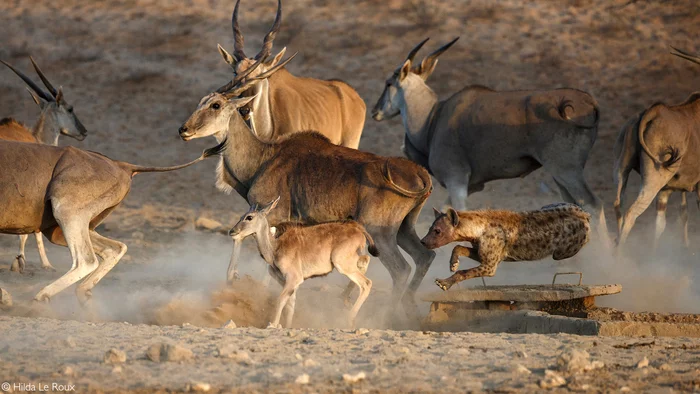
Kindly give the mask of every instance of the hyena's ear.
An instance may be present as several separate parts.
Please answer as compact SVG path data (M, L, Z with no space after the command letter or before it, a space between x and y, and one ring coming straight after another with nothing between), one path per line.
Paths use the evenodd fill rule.
M449 208L447 212L447 215L451 222L454 227L457 227L459 224L459 216L457 212L457 211L452 208Z
M442 212L434 207L433 206L433 210L435 218L435 219L439 218L442 214Z

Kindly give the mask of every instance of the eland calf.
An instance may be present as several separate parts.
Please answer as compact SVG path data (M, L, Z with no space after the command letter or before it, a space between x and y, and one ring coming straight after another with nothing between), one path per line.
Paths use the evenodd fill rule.
M493 180L523 177L541 167L550 173L559 187L563 198L595 212L601 241L607 246L608 236L602 202L593 192L584 178L584 167L597 136L599 113L597 102L587 92L565 88L546 91L497 91L481 86L468 86L442 102L426 82L435 69L439 57L456 42L456 38L426 57L419 63L414 63L414 57L428 39L419 43L386 81L384 89L372 112L374 120L379 121L401 115L405 127L404 152L408 158L424 166L449 192L451 205L460 211L466 209L466 199L470 193L481 191L486 183Z
M251 235L255 237L260 254L269 265L268 270L271 276L275 278L283 288L278 300L270 327L278 328L283 309L286 315L285 326L290 327L292 322L296 300L296 290L307 278L329 275L334 269L347 277L360 288L360 293L349 314L350 325L354 327L356 315L371 291L372 281L365 276L370 258L363 254L367 243L367 250L374 256L380 255L372 238L360 224L352 220L311 225L289 222L278 224L273 238L267 217L271 210L275 208L281 197L279 197L273 201L262 206L254 205L245 213L229 232L235 242L239 243L245 238Z
M65 135L80 141L84 140L87 135L87 131L75 114L72 106L66 101L61 88L55 89L32 58L30 58L32 65L47 89L48 93L35 84L32 79L19 71L11 65L1 60L0 61L21 78L29 86L28 90L34 101L41 109L40 116L31 130L12 118L6 118L0 119L0 140L35 143L57 146L60 135ZM23 273L25 265L25 245L28 238L28 234L20 234L19 253L11 266L11 270ZM42 266L46 270L55 270L46 255L41 232L36 232L35 236Z

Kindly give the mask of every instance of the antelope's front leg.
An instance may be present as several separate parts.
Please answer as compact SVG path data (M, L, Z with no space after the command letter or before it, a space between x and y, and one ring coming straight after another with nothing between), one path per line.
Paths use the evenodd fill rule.
M468 257L478 262L480 262L476 248L458 245L453 248L450 260L450 272L456 272L459 267L459 257L463 256Z

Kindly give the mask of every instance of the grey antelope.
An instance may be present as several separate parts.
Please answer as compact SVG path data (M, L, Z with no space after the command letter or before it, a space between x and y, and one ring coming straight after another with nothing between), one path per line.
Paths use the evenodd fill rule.
M365 276L371 258L364 254L365 247L372 255L379 256L372 238L362 226L353 220L312 225L303 225L291 222L281 223L276 226L276 231L273 238L267 217L279 202L280 196L273 201L264 205L253 205L240 219L229 232L238 245L246 237L254 235L260 254L269 265L267 270L283 288L278 300L270 327L278 328L283 309L286 315L285 326L291 327L296 300L296 291L305 280L314 277L327 275L335 269L347 277L360 288L360 293L349 314L350 325L354 327L357 314L371 291L372 281Z
M688 244L687 229L687 202L685 198L685 192L697 191L700 180L700 92L693 92L683 103L672 106L661 103L654 104L626 123L618 136L614 151L616 159L613 177L617 185L616 199L614 204L618 222L618 245L624 244L636 220L648 207L654 198L658 196L657 205L656 242L664 231L666 222L665 217L666 204L670 194L674 191L682 192L681 220L683 224L686 245ZM639 172L643 182L635 200L623 216L622 211L622 197L625 191L629 174L633 170ZM672 47L672 54L700 65L700 58Z
M460 210L466 209L467 194L483 190L485 183L493 180L522 177L543 166L554 178L564 199L595 211L601 240L607 246L608 238L602 201L592 192L584 177L584 167L597 135L599 112L596 101L587 93L573 89L560 89L545 91L497 91L481 86L468 86L442 102L426 82L437 65L438 57L456 42L456 38L425 57L420 63L414 63L414 57L428 39L424 40L411 50L408 56L386 81L384 89L372 112L374 120L379 121L401 115L405 126L404 151L407 157L427 168L431 173L449 192L451 205Z
M38 301L47 300L82 279L76 290L77 297L82 304L89 300L93 288L118 262L127 250L126 245L98 234L95 229L121 202L129 192L133 176L138 173L171 171L189 166L219 152L224 146L207 149L198 159L182 165L170 167L145 167L112 160L101 154L82 150L72 147L59 147L10 141L2 141L0 146L0 200L3 204L0 214L0 233L13 234L27 234L41 231L52 243L69 247L72 259L72 267L68 272L52 283L43 288L34 298Z
M295 76L284 68L289 59L279 64L286 50L285 47L269 61L265 61L250 74L250 78L257 78L258 82L252 82L249 89L241 89L241 96L254 98L252 102L241 109L245 114L249 126L260 139L267 141L275 141L292 133L309 130L317 130L328 138L332 143L356 149L358 148L365 121L366 109L365 103L356 91L346 83L339 80L324 80ZM274 39L280 28L282 11L281 0L278 0L278 10L272 27L265 37L261 49L254 58L248 58L244 51L244 39L238 24L239 0L236 4L232 16L232 24L234 43L234 52L230 55L222 46L218 47L221 54L237 76L247 71L259 60L270 57ZM271 71L276 67L282 68L277 72Z
M87 135L87 131L74 113L73 106L67 103L61 88L55 89L32 58L30 57L32 65L47 89L48 93L43 90L28 77L6 62L0 60L4 64L22 79L30 89L28 90L34 101L41 109L40 116L31 130L12 118L4 118L0 120L0 140L5 140L32 143L37 143L56 146L60 135L65 135L83 141ZM11 270L23 272L25 267L25 245L29 234L20 234L19 239L19 253L11 266ZM46 270L55 270L46 255L41 232L34 232L42 266Z
M437 248L453 242L470 242L472 247L454 246L450 261L450 270L456 273L448 279L436 280L436 284L445 291L455 284L471 278L495 275L498 264L502 261L529 261L540 260L550 256L555 260L567 259L578 253L589 240L590 226L590 215L574 204L559 203L546 206L535 211L519 212L496 210L483 210L458 212L451 208L445 213L435 210L435 220L422 242L431 249ZM466 270L458 271L460 256L468 257L481 265Z
M402 299L409 315L416 312L414 296L435 255L421 244L414 227L421 209L433 189L429 173L417 164L402 158L388 158L332 144L326 137L314 132L296 133L278 142L264 142L252 133L239 110L255 97L239 98L236 88L226 93L215 92L204 97L197 108L181 128L181 137L185 140L213 136L226 145L218 171L218 185L227 185L226 189L233 187L250 205L267 203L280 196L279 206L267 217L273 227L281 222L294 220L309 224L352 219L363 225L375 240L381 261L391 274L393 282L393 311ZM416 265L416 270L406 291L411 268L400 252L399 246L412 257Z

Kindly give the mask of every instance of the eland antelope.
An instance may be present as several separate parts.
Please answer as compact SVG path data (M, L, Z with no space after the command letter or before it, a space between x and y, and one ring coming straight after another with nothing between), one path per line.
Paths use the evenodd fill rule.
M673 191L683 192L681 219L685 232L685 241L688 245L687 232L687 204L684 193L694 191L699 192L698 187L700 180L700 92L693 92L683 103L672 106L661 103L656 103L626 123L618 137L615 148L616 161L613 175L617 186L615 209L618 220L618 245L625 243L636 220L648 207L658 194L657 213L656 242L665 228L665 212L667 199ZM642 179L642 183L637 197L623 216L621 206L629 174L633 170L639 172ZM700 58L672 47L672 54L700 65Z
M268 271L283 288L278 300L270 327L278 328L283 310L286 314L285 327L291 327L296 300L296 290L305 280L313 277L324 276L335 270L347 277L360 288L360 293L350 312L349 318L351 326L355 326L355 318L371 289L372 281L365 276L371 258L363 253L367 249L374 257L379 255L372 238L360 224L351 220L330 222L313 225L302 225L298 223L288 222L278 224L273 238L267 217L279 202L280 196L273 201L261 206L253 205L240 219L228 233L239 244L244 238L253 235L261 255L268 265Z
M5 140L30 143L36 143L57 146L60 134L65 135L80 141L84 140L87 135L87 131L75 114L72 106L66 100L61 88L55 89L32 58L30 57L32 65L47 89L48 93L35 84L30 78L6 62L0 60L4 64L24 81L30 89L28 90L34 101L41 109L40 116L31 130L12 118L4 118L0 120L0 140ZM23 272L25 265L25 245L29 234L20 234L19 239L19 253L11 266L11 270ZM55 270L46 255L41 232L35 232L35 236L42 266L46 270Z
M366 106L359 94L348 84L339 80L324 80L295 76L284 68L274 73L268 72L279 64L283 67L289 60L279 63L287 48L283 49L269 61L263 62L249 77L260 77L260 82L241 92L242 97L254 97L253 101L246 107L241 108L249 126L260 139L267 141L275 141L292 133L309 130L315 130L323 134L334 144L357 149L365 122ZM234 43L234 52L230 55L222 46L218 47L221 54L237 76L245 72L259 60L270 56L275 36L280 29L282 8L280 0L275 20L272 27L265 37L262 48L254 58L248 58L244 51L244 39L238 24L238 12L240 0L237 0L232 16L232 24Z
M267 217L272 226L285 221L297 221L309 224L352 219L363 225L375 240L381 261L388 270L393 280L392 310L402 301L408 314L417 318L414 294L428 270L435 254L420 243L414 227L421 209L432 190L431 177L424 168L404 158L388 158L332 144L327 137L315 132L295 133L279 142L265 142L252 133L239 109L245 107L255 96L239 97L239 91L235 88L229 92L215 92L203 98L196 109L180 129L180 135L185 141L212 136L225 146L218 172L218 185L234 181L235 190L251 204L265 204L280 196L279 206ZM399 246L412 257L416 265L416 270L406 291L411 268L400 252Z
M122 201L129 192L133 176L139 173L172 171L192 165L209 156L219 153L223 146L207 149L198 159L182 165L170 167L144 167L110 159L101 154L70 147L58 147L47 145L0 140L0 200L4 206L0 210L0 233L11 234L28 234L41 231L53 244L69 247L72 259L72 267L68 272L41 290L34 299L38 301L47 300L82 279L75 292L82 305L89 300L92 288L115 266L127 250L126 245L98 234L95 229Z
M595 212L601 240L607 246L608 238L602 201L592 192L584 177L584 167L597 135L599 112L597 103L589 94L575 89L558 89L546 91L497 91L481 86L468 86L442 102L426 82L436 67L439 57L456 42L457 38L425 57L420 63L414 63L414 57L428 39L424 40L411 50L408 56L386 81L383 91L371 114L376 121L401 115L405 127L404 152L408 158L424 166L449 192L451 205L459 210L465 210L468 194L483 190L485 183L493 180L523 177L541 167L550 173L559 187L563 198Z

